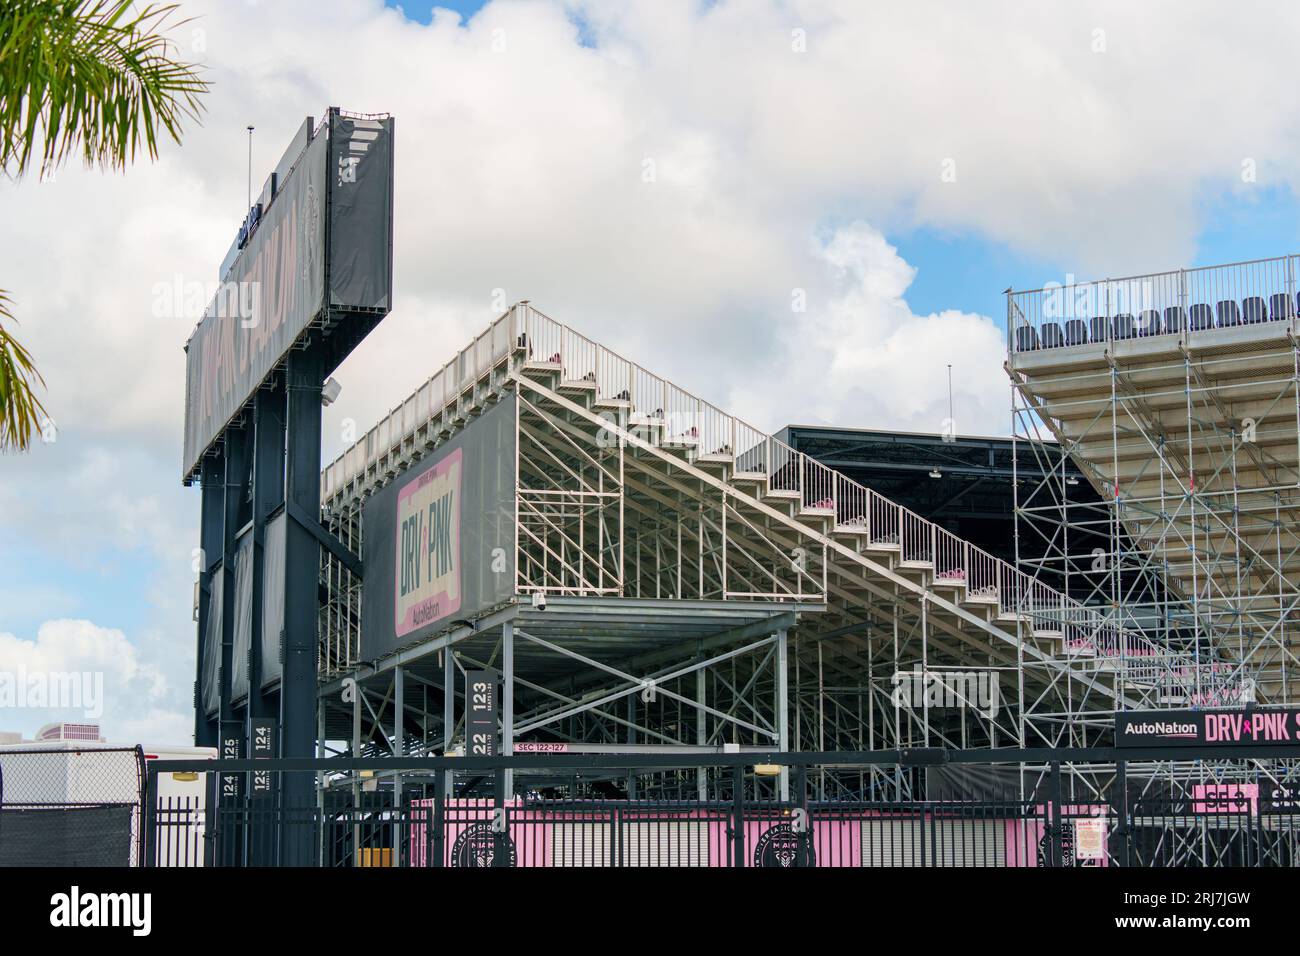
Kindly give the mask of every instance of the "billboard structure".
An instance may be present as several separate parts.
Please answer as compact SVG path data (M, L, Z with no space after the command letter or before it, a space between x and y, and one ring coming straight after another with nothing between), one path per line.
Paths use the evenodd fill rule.
M182 480L203 486L198 593L195 743L253 755L268 748L289 758L315 755L318 574L322 548L360 572L360 560L320 525L319 479L322 390L326 378L389 310L392 301L393 119L386 115L351 114L332 107L318 124L308 116L268 178L222 264L219 288L186 346L187 371ZM237 851L251 863L301 863L311 853L302 836L285 832L270 840L251 841ZM248 799L254 788L222 786L219 798L223 808ZM308 803L311 790L286 779L282 796L286 803Z
M270 179L235 242L238 253L221 278L219 289L186 346L187 375L183 476L193 478L200 460L284 358L326 309L385 315L391 305L393 118L360 117L332 111L303 142L301 132L288 149L302 148L295 160L287 157Z

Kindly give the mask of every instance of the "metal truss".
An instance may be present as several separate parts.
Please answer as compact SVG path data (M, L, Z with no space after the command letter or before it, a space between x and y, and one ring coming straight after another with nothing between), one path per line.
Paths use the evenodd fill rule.
M1152 694L1150 645L1139 631L1114 625L1063 589L1054 589L546 317L524 303L513 308L322 475L325 524L347 548L360 552L364 498L501 402L515 411L515 598L378 661L360 659L360 581L331 553L322 558L321 738L358 754L454 752L463 737L463 670L492 666L502 672L511 711L502 717L502 746L683 750L700 753L755 749L847 751L944 747L1091 746L1104 742L1115 708L1139 706ZM873 764L819 768L809 784L821 797L921 796L917 772ZM726 784L690 771L568 781L566 787L618 787L622 793L705 795ZM780 774L753 784L777 792L787 784Z

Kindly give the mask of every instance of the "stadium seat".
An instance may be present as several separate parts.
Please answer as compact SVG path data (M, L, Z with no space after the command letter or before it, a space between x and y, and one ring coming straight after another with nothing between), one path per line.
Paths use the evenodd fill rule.
M1214 324L1213 312L1208 304L1200 303L1191 306L1189 310L1189 330L1198 331L1213 328Z
M1270 317L1272 321L1284 321L1293 318L1295 314L1295 307L1289 295L1285 293L1277 293L1270 296L1269 300L1270 306Z
M1181 306L1171 306L1164 309L1164 318L1165 330L1171 333L1183 331L1186 326L1186 318L1184 310Z
M1039 348L1038 336L1036 330L1029 326L1021 326L1016 329L1016 352L1022 352L1035 350Z
M1109 341L1110 337L1110 327L1109 320L1105 317L1093 317L1090 324L1090 333L1091 341L1095 343Z
M1241 317L1238 303L1234 300L1220 300L1216 305L1216 323L1219 328L1233 327L1241 324Z
M1128 313L1120 313L1115 316L1113 322L1113 336L1116 340L1132 338L1135 334L1134 321L1133 315Z
M1262 323L1268 321L1268 314L1264 299L1258 296L1245 297L1241 303L1242 309L1242 324L1248 324Z
M1154 309L1142 310L1139 315L1136 330L1138 336L1149 336L1160 335L1164 331L1159 311Z
M1056 348L1061 347L1065 344L1061 326L1055 322L1044 322L1041 329L1041 344L1043 348Z
M1085 344L1088 342L1087 328L1085 322L1079 318L1066 321L1064 329L1066 346L1073 346Z

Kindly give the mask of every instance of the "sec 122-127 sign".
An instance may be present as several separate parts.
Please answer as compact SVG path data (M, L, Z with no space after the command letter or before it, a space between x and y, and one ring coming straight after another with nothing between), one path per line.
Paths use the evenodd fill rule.
M495 756L498 752L498 674L492 669L466 670L465 677L466 682L465 697L467 702L466 723L466 756Z

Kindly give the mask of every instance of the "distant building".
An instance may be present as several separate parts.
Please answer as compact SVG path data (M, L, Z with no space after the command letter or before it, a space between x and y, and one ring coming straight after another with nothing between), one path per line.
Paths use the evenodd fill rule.
M106 742L100 733L99 724L59 722L45 725L39 729L34 739L38 741L73 741Z

